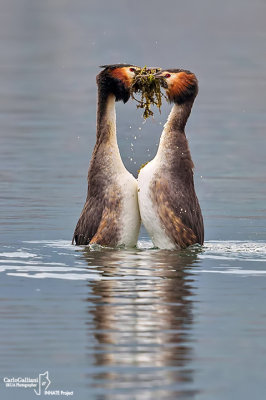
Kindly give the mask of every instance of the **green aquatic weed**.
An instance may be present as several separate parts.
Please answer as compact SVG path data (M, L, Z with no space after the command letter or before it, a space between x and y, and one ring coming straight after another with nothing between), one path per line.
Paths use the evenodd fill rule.
M144 68L140 69L135 72L135 77L131 86L131 96L134 100L138 102L137 108L144 109L143 114L143 118L146 119L149 117L154 115L153 111L149 108L152 106L156 106L160 110L162 103L162 96L165 96L161 91L160 80L153 75L161 70L161 68L149 68L145 66ZM137 99L134 94L140 94L140 99Z

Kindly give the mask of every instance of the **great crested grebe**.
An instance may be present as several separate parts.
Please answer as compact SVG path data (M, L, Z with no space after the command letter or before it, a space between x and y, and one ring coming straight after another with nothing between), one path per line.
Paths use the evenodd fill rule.
M116 124L115 101L127 102L130 96L130 86L138 67L127 64L101 66L105 69L98 74L96 80L98 87L97 127L96 142L88 172L88 188L86 201L74 232L72 243L79 245L95 244L111 246L125 245L131 247L136 246L140 225L140 218L137 191L137 181L126 169L122 161L117 143L116 130Z
M198 92L198 84L196 76L189 71L178 69L169 69L158 72L155 76L161 78L161 84L165 88L169 101L174 103L162 133L157 153L154 159L141 169L138 178L138 197L141 216L143 223L151 237L155 246L164 249L185 248L195 243L203 244L204 238L204 231L203 220L199 203L195 192L193 174L193 165L188 144L185 133L185 125L190 114L193 103Z

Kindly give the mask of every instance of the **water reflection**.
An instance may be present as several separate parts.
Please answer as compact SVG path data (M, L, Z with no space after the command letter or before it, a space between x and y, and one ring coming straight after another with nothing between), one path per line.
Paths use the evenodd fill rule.
M93 379L93 387L108 399L113 390L129 393L133 388L136 396L139 388L141 396L145 391L155 391L157 396L176 394L194 397L196 391L192 390L193 370L189 368L189 363L193 356L190 333L193 323L193 295L196 289L191 266L197 262L197 252L186 251L181 253L155 250L154 251L119 251L83 252L89 267L96 264L99 272L104 276L103 280L88 283L90 290L87 300L89 317L88 325L89 345L89 356L94 358L95 369L93 375L88 377Z

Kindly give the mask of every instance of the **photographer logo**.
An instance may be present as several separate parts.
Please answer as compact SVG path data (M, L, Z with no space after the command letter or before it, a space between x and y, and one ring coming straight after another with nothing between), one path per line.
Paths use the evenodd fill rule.
M5 388L12 389L10 388L23 389L33 389L37 396L43 395L56 396L73 396L73 391L60 390L58 389L54 390L50 390L51 381L49 378L49 372L48 371L39 374L37 378L23 377L3 377L3 381Z

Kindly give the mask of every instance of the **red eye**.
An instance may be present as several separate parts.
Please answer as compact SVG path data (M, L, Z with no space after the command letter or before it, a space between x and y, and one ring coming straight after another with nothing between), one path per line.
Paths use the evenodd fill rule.
M168 73L164 75L164 78L170 78L171 76L172 75Z
M135 72L135 68L132 68L131 66L130 70L131 72Z

